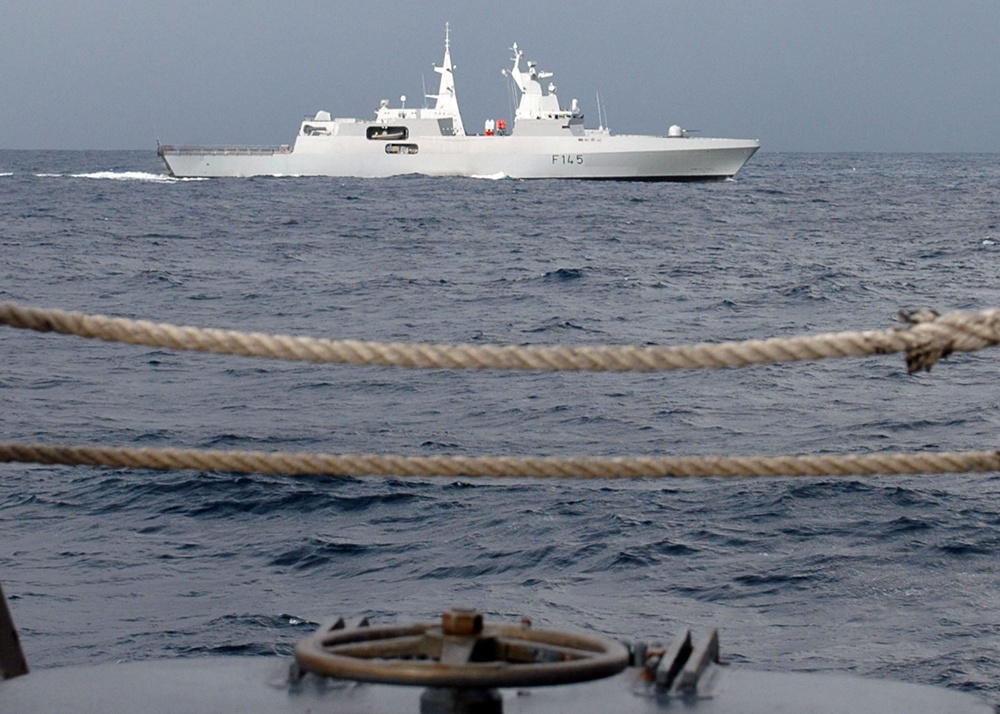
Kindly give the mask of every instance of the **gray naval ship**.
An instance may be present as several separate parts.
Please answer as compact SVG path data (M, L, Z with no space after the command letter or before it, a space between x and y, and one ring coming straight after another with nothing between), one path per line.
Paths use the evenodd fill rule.
M578 101L573 99L568 109L560 107L554 83L541 84L553 74L539 70L533 61L522 70L523 53L514 43L512 68L504 71L521 95L510 131L505 120L487 120L482 134L468 134L463 123L456 94L449 33L446 26L444 61L434 69L441 76L438 94L426 96L434 105L427 108L406 108L404 95L398 108L383 99L372 120L333 117L325 110L302 122L294 144L268 147L235 146L215 147L158 145L158 152L174 177L325 176L374 178L410 174L494 178L536 179L555 178L638 180L722 180L734 176L760 147L758 140L694 137L678 125L670 126L665 136L614 135L605 127L586 129Z

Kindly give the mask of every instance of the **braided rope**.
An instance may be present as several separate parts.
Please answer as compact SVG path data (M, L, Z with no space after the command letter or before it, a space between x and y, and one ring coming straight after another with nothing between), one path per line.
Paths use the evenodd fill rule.
M416 456L235 451L99 447L32 444L0 443L0 462L81 465L168 470L192 469L201 471L349 477L376 476L418 477L445 476L449 477L619 479L654 478L820 476L935 474L1000 471L1000 452L890 453L870 455L691 457L644 457L588 458Z
M909 373L930 369L940 359L956 351L973 351L1000 344L1000 309L938 314L931 310L899 313L907 327L880 331L831 333L819 335L669 347L608 346L582 347L438 345L333 340L198 328L24 306L11 302L0 302L0 322L9 326L156 347L303 361L426 368L597 371L660 371L684 369L735 367L747 365L905 352Z

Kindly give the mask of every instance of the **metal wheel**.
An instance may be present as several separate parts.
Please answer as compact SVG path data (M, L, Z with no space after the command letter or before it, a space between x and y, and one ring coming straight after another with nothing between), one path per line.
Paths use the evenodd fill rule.
M454 610L444 614L441 625L427 623L393 627L362 627L346 630L321 631L299 642L294 652L300 668L325 676L366 682L437 687L480 688L544 686L598 679L618 673L628 665L628 653L624 646L610 639L545 630L536 630L524 625L507 624L484 626L482 616L472 611Z

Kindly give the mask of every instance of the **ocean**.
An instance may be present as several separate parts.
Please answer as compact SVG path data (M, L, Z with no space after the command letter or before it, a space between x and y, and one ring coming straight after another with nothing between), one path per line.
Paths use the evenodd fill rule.
M942 685L1000 702L1000 483L997 473L942 476L592 481L284 477L3 464L0 473L0 575L31 667L219 654L288 654L294 641L331 616L368 617L376 624L426 620L454 605L476 606L493 619L532 618L536 625L666 642L681 629L719 627L723 659L760 670L838 672ZM487 344L671 345L893 327L900 308L971 309L1000 308L1000 159L995 155L758 153L734 180L709 185L403 178L384 180L319 179L173 180L152 152L0 152L0 300L194 326L344 339ZM692 372L620 374L481 372L317 365L150 349L0 327L0 441L99 445L406 454L599 456L761 455L993 449L1000 426L1000 367L994 350L950 356L928 373L907 376L902 355Z

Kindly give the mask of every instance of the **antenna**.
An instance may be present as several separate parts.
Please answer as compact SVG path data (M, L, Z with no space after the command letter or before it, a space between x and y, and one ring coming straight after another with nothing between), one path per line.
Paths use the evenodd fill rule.
M598 109L600 128L606 131L610 132L609 122L607 117L606 106L601 103L598 91L597 95Z

